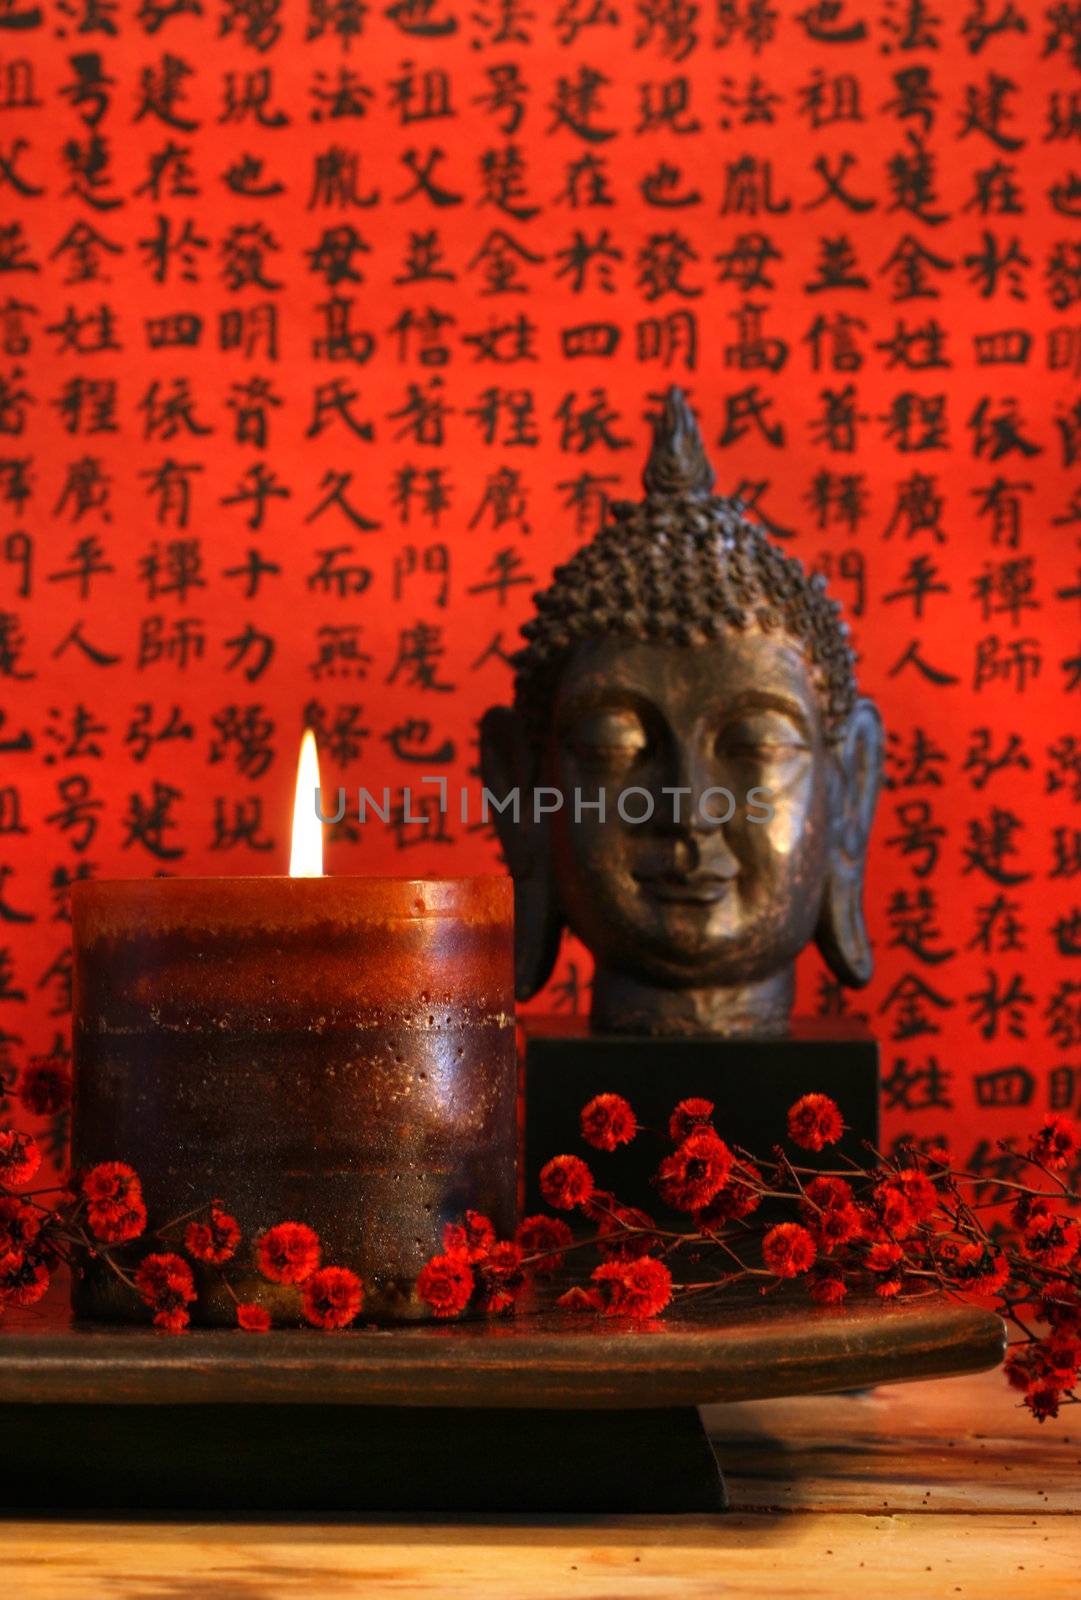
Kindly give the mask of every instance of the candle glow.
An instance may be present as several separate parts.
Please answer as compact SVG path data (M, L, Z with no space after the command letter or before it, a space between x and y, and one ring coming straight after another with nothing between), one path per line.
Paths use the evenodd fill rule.
M309 728L303 735L299 756L293 815L291 850L289 873L290 877L319 877L323 875L322 852L322 825L316 812L314 803L315 793L320 784L317 748L314 733Z

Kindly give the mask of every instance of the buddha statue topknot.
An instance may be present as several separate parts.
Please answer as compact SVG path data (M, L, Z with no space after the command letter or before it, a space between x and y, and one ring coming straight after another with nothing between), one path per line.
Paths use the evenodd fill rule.
M616 502L597 537L557 570L522 632L528 643L517 655L513 706L490 709L481 722L482 771L486 787L497 797L518 792L518 804L493 813L516 892L518 998L532 997L551 976L564 926L580 937L595 959L591 1024L595 1031L656 1034L771 1035L785 1032L791 1010L796 956L813 938L841 984L862 986L873 968L862 908L864 860L881 777L883 730L874 703L858 695L846 627L822 580L770 543L735 500L718 497L696 423L680 390L671 389L655 424L641 503Z

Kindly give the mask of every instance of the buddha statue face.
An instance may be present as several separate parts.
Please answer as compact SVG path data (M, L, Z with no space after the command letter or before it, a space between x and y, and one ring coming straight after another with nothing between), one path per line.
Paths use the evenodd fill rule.
M567 589L565 601L544 607L522 655L515 707L490 710L482 724L482 771L492 794L520 793L517 822L510 810L494 815L516 888L519 998L534 994L550 976L563 926L574 932L595 956L592 1025L613 1032L756 1034L784 1031L791 1007L795 958L813 938L843 983L864 983L872 968L861 908L863 860L879 783L882 727L872 704L855 696L850 660L834 607L727 502L715 500L701 487L708 465L683 398L673 391L666 405L646 477L648 517L625 509L600 557L580 552L547 595ZM551 649L544 650L546 620L555 614ZM648 579L627 569L639 554Z

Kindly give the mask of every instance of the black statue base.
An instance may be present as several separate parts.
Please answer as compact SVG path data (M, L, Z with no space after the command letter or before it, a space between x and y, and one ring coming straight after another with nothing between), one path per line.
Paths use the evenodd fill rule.
M714 1102L716 1130L729 1142L767 1160L774 1145L786 1143L787 1109L803 1094L816 1091L830 1095L842 1110L847 1130L841 1142L817 1156L799 1151L800 1164L836 1167L838 1153L865 1164L868 1144L879 1148L879 1047L863 1023L848 1018L795 1020L788 1036L768 1039L662 1038L590 1034L584 1018L524 1017L524 1148L521 1169L525 1176L527 1213L544 1208L536 1183L541 1166L554 1155L570 1153L589 1158L600 1185L659 1218L666 1214L650 1181L661 1158L672 1148L667 1137L668 1119L677 1101L700 1096ZM617 1092L629 1101L647 1134L610 1154L595 1154L581 1141L579 1111L595 1094Z
M224 1513L362 1514L385 1513L711 1513L728 1507L715 1455L696 1408L622 1410L527 1410L321 1405L9 1405L0 1406L0 1437L19 1441L0 1473L0 1511L168 1511L218 1516Z

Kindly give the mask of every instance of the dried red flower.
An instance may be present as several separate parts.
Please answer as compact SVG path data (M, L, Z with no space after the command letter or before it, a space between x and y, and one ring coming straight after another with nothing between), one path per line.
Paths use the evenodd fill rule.
M345 1327L355 1319L362 1307L364 1295L361 1279L348 1268L328 1266L315 1271L303 1280L302 1309L305 1319L312 1325L325 1330L335 1330Z
M41 1151L33 1137L25 1132L12 1129L0 1129L0 1183L11 1186L22 1186L29 1182L34 1176L41 1164Z
M288 1221L273 1226L256 1240L256 1257L259 1271L271 1281L284 1284L296 1284L304 1282L319 1266L321 1251L320 1241L315 1231L306 1224Z
M983 1243L971 1240L945 1240L939 1245L938 1266L958 1285L973 1293L986 1294L997 1292L1009 1278L1009 1265L1005 1256Z
M615 1202L601 1219L598 1231L598 1250L604 1259L629 1259L650 1254L661 1246L661 1241L656 1232L656 1224L650 1216L640 1209Z
M710 1204L726 1183L733 1169L733 1157L729 1148L711 1128L700 1127L691 1132L674 1153L664 1159L659 1167L655 1182L665 1203L678 1210L697 1211Z
M827 1253L850 1241L860 1233L863 1225L860 1212L853 1202L853 1193L850 1185L840 1177L825 1175L810 1180L805 1187L800 1204L800 1209L805 1225L812 1234L819 1249Z
M1044 1379L1064 1391L1070 1389L1076 1384L1081 1368L1081 1339L1070 1333L1060 1330L1034 1344L1037 1369Z
M892 1274L902 1258L903 1252L899 1244L885 1238L871 1244L864 1259L864 1264L870 1272L877 1274Z
M891 1187L903 1194L912 1215L917 1223L925 1222L933 1215L938 1203L938 1194L933 1183L923 1172L916 1168L904 1168L890 1176L886 1181L886 1186Z
M171 1309L156 1312L153 1317L153 1325L160 1330L172 1334L180 1333L186 1330L190 1323L190 1315L185 1307L176 1307Z
M1041 1422L1058 1416L1061 1393L1053 1386L1045 1382L1038 1382L1031 1385L1025 1393L1024 1402L1037 1421Z
M914 1232L917 1225L915 1214L903 1189L886 1180L873 1190L872 1201L874 1215L887 1232L897 1238L906 1238Z
M581 1112L580 1124L582 1136L586 1143L599 1150L611 1152L619 1145L631 1142L639 1129L632 1107L623 1096L612 1093L602 1093L591 1099Z
M805 1185L801 1202L801 1209L806 1214L833 1209L840 1209L853 1203L853 1192L850 1184L842 1178L831 1175L821 1175L813 1178Z
M98 1163L82 1175L79 1186L87 1205L87 1224L95 1237L105 1243L121 1243L138 1237L146 1230L147 1216L139 1175L130 1165L119 1161Z
M185 1260L174 1252L147 1254L135 1272L135 1286L142 1299L156 1312L154 1324L168 1331L177 1331L188 1323L187 1305L197 1297L191 1268ZM172 1314L184 1312L183 1321L173 1327L168 1319Z
M241 1231L236 1219L216 1206L212 1206L207 1222L192 1221L185 1230L185 1248L195 1259L212 1264L221 1264L233 1258L241 1240Z
M840 1303L847 1295L847 1288L843 1278L835 1274L816 1275L810 1285L810 1296L818 1303L823 1305Z
M808 1230L799 1224L789 1222L776 1225L767 1232L762 1243L763 1260L768 1269L781 1277L795 1277L809 1270L818 1255L814 1239Z
M1055 1330L1063 1329L1081 1331L1081 1285L1063 1282L1045 1287L1039 1306L1039 1316Z
M147 1227L147 1211L141 1196L128 1201L107 1201L89 1205L87 1209L88 1226L95 1237L104 1243L121 1243L140 1237Z
M1074 1118L1061 1115L1050 1115L1041 1124L1030 1140L1029 1154L1047 1168L1054 1170L1067 1166L1081 1151L1081 1124Z
M759 1191L764 1182L762 1172L753 1163L736 1161L727 1182L709 1204L695 1214L695 1223L701 1230L708 1231L732 1220L741 1220L752 1214L760 1206L762 1197Z
M478 1261L491 1249L496 1240L496 1230L489 1218L475 1210L466 1210L464 1223L448 1223L444 1228L442 1237L444 1249L447 1253L464 1255L472 1264Z
M39 1301L47 1292L50 1281L50 1273L42 1260L26 1257L0 1274L0 1304L5 1303L21 1307L27 1307Z
M839 1109L833 1099L823 1094L811 1093L803 1096L793 1104L788 1113L788 1131L790 1139L801 1148L812 1151L821 1151L826 1145L838 1142L844 1130L844 1123Z
M272 1321L270 1314L264 1307L256 1303L238 1303L236 1310L238 1327L243 1331L257 1333L267 1332L271 1329Z
M475 1278L469 1263L460 1254L444 1254L432 1258L422 1269L417 1279L416 1287L418 1295L429 1307L437 1318L446 1318L459 1314L467 1305L475 1287Z
M1081 1243L1081 1231L1077 1223L1067 1218L1041 1212L1033 1216L1023 1234L1023 1249L1044 1267L1062 1267L1072 1259Z
M524 1218L516 1230L515 1238L523 1253L529 1270L537 1277L546 1277L560 1270L565 1262L564 1250L571 1244L573 1237L570 1227L563 1219L539 1214Z
M807 1228L812 1234L819 1249L824 1253L829 1253L857 1237L862 1230L862 1219L859 1211L854 1204L829 1207L815 1215L808 1215L805 1220Z
M594 1269L590 1278L599 1287L604 1298L604 1309L607 1315L640 1318L654 1317L671 1301L671 1273L663 1263L647 1255L632 1259L606 1262Z
M0 1274L8 1274L23 1265L28 1250L36 1241L40 1232L40 1213L26 1201L14 1196L2 1196L0 1200Z
M481 1290L479 1308L488 1312L502 1312L512 1308L525 1286L526 1278L522 1268L522 1250L518 1242L500 1241L492 1247L477 1269Z
M593 1176L585 1162L573 1155L560 1155L551 1160L540 1170L539 1185L543 1198L556 1209L571 1210L588 1202L593 1193L594 1185Z
M680 1144L696 1129L710 1126L715 1107L713 1102L701 1097L689 1097L679 1102L675 1108L669 1121L669 1133L673 1143Z
M52 1056L37 1056L30 1059L21 1074L18 1084L18 1096L25 1109L35 1116L44 1117L55 1115L69 1107L72 1095L72 1076L69 1064Z
M586 1217L593 1221L601 1223L614 1212L619 1204L614 1194L609 1191L594 1187L588 1200L582 1204L582 1209Z
M130 1165L119 1161L111 1161L97 1164L86 1171L81 1178L80 1187L82 1194L90 1205L124 1204L142 1197L141 1182L137 1173Z

